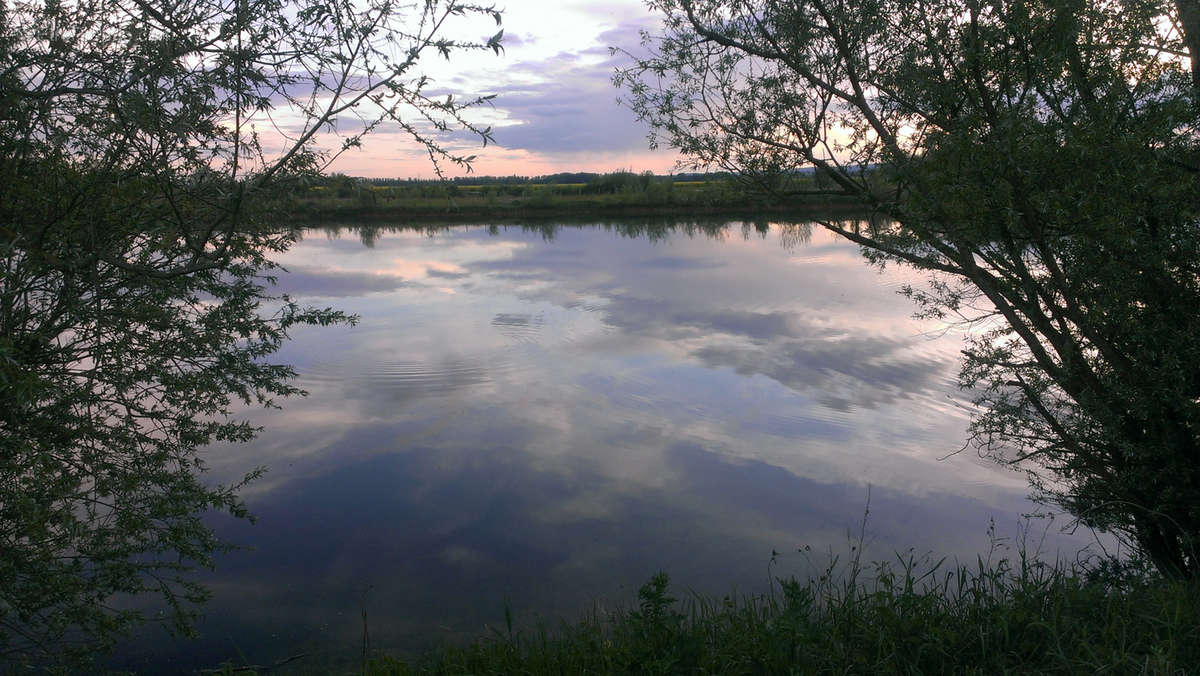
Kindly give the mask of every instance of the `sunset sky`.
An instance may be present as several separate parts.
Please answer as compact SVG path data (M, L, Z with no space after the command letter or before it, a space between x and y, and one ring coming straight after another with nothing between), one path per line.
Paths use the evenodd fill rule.
M648 151L645 126L637 121L629 109L616 103L620 92L610 83L614 67L628 62L628 57L609 55L610 45L637 52L640 29L657 30L658 19L639 0L507 0L496 5L503 10L504 52L498 57L490 53L457 55L448 62L432 55L425 59L424 66L440 85L463 96L497 94L494 110L480 112L481 118L493 125L497 145L482 148L473 143L463 149L478 156L474 172L479 175L538 175L566 171L652 170L663 174L673 167L677 156L669 150ZM385 177L434 177L426 154L394 130L383 129L366 139L363 148L345 152L329 169L356 176ZM497 29L487 21L461 28L470 37L485 38Z

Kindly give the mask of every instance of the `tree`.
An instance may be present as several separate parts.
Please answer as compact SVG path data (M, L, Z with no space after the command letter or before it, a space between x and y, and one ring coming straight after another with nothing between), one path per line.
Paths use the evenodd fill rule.
M411 2L345 0L34 0L0 4L0 664L85 659L145 617L120 598L157 593L166 607L165 623L185 632L205 592L188 574L226 547L201 520L208 509L248 516L234 486L208 486L199 450L213 440L246 441L257 431L233 414L238 403L266 405L301 392L289 382L293 370L267 361L294 325L354 321L333 309L306 308L270 292L273 253L287 248L295 238L274 220L285 185L314 177L332 158L381 125L398 125L438 163L468 166L471 159L437 141L438 132L464 130L486 143L491 133L465 116L491 96L461 99L436 87L418 67L422 57L500 48L501 33L477 42L447 37L481 19L500 24L497 10L454 0ZM335 130L340 146L321 150Z
M662 35L643 35L648 54L615 75L629 105L655 129L651 140L680 149L693 165L718 165L746 178L791 176L808 164L874 213L866 223L824 222L826 228L862 246L872 261L904 263L931 272L927 287L907 290L925 315L969 321L974 327L959 380L976 398L971 438L982 452L1028 472L1036 496L1068 508L1081 522L1123 534L1167 576L1200 575L1200 315L1200 194L1197 113L1200 108L1200 5L1191 0L656 0L647 3L664 14Z

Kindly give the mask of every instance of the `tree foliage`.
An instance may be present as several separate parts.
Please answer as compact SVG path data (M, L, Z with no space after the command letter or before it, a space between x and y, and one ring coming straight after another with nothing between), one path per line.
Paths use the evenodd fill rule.
M787 177L806 164L875 211L867 223L826 222L825 227L861 245L875 262L898 261L931 272L929 285L908 291L927 315L974 323L960 383L977 397L972 439L983 452L1028 471L1037 496L1065 507L1085 523L1123 533L1167 575L1194 576L1200 573L1200 317L1200 271L1198 115L1200 4L1188 0L656 0L647 3L665 16L661 34L643 36L648 53L615 75L629 105L655 129L651 140L680 149L694 165L721 166L774 189L787 189Z
M491 130L474 125L466 115L490 96L463 99L441 90L417 67L425 57L499 48L500 33L477 41L458 41L451 32L501 22L497 10L454 0L296 0L6 0L0 3L0 664L81 659L107 646L143 617L126 598L157 593L165 607L164 622L184 632L205 592L187 574L225 548L201 519L209 509L248 516L234 486L210 486L198 451L211 440L248 441L257 431L234 414L241 405L270 405L296 393L290 368L268 361L295 325L353 321L334 310L303 307L270 293L271 256L294 241L273 219L281 184L305 179L377 127L391 125L407 133L436 162L468 166L472 158L438 141L439 132L465 130L487 144ZM321 149L335 130L338 146Z

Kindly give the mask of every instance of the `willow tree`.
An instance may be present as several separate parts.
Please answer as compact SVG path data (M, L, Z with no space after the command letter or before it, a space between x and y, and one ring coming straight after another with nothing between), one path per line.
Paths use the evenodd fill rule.
M1125 534L1165 575L1194 577L1200 572L1200 268L1198 115L1200 4L1189 0L656 0L647 4L664 15L661 34L644 34L643 56L615 75L629 105L655 129L651 141L676 147L696 166L719 166L785 191L805 166L874 212L866 223L826 222L824 227L862 246L873 261L903 263L930 272L930 284L908 290L924 314L973 323L960 380L976 399L971 438L983 453L1027 471L1037 496L1063 506L1085 523Z
M84 658L109 645L142 617L127 600L130 595L159 595L163 621L185 632L205 592L188 574L224 548L201 518L212 508L247 516L235 486L214 486L204 480L200 448L214 440L245 441L257 431L233 414L241 403L267 405L296 393L290 368L268 361L294 325L350 321L337 311L307 308L270 293L271 255L293 242L286 229L275 227L273 206L285 183L306 179L373 129L400 129L436 163L469 164L471 158L438 141L440 131L464 131L487 143L491 131L473 124L466 115L491 97L459 98L436 86L420 64L466 51L500 49L497 10L454 0L154 0L6 0L0 4L0 664ZM460 41L464 30L485 38Z

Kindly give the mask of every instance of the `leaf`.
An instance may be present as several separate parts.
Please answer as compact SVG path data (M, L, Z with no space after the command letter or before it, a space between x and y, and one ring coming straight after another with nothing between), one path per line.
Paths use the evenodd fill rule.
M503 51L503 47L501 44L504 32L503 28L487 40L486 47L491 48L497 56Z

